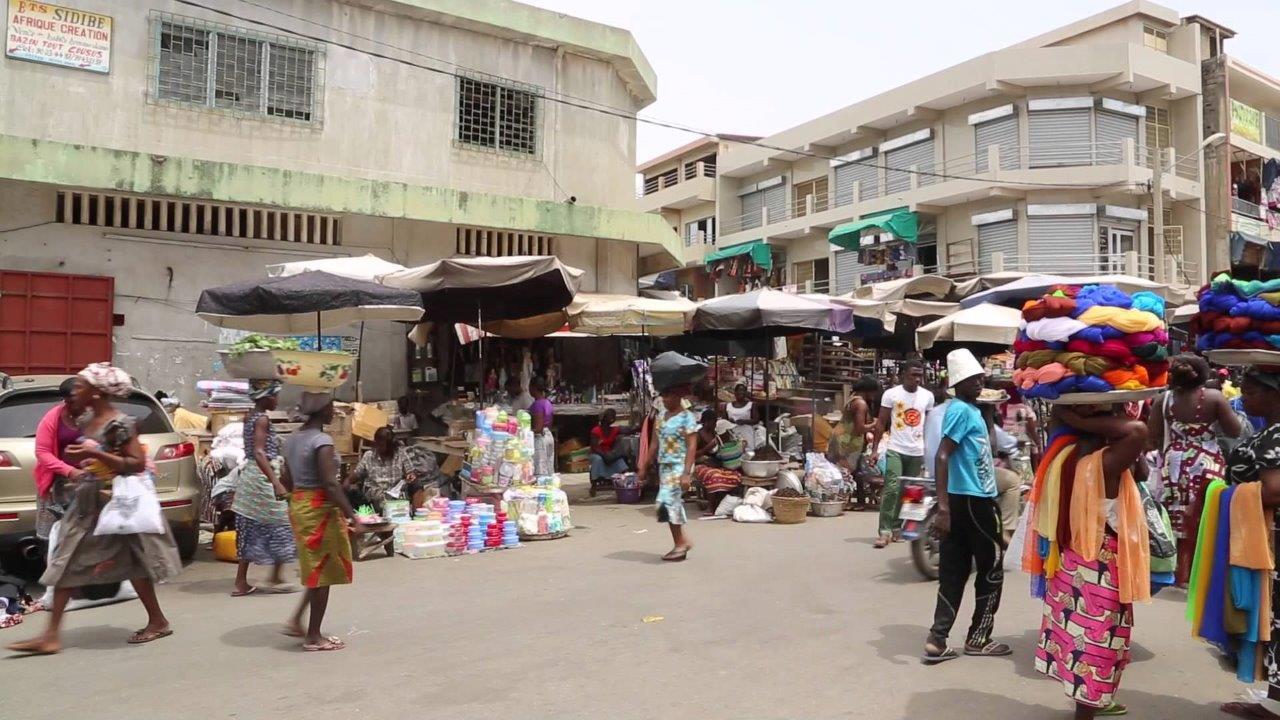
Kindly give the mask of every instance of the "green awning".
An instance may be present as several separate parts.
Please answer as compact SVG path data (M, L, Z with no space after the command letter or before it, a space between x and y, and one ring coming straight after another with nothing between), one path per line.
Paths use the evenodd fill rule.
M869 217L837 226L829 233L828 242L846 249L858 249L860 245L861 230L871 228L879 228L888 232L905 241L915 243L918 237L918 219L915 212L899 211Z
M704 263L709 265L715 262L738 256L748 255L755 264L767 271L771 271L773 263L770 246L762 240L755 240L723 248L705 256Z

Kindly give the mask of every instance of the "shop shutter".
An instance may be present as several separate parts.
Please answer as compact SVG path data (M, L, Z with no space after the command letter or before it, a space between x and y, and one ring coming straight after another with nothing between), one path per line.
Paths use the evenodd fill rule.
M1036 111L1029 113L1029 153L1030 167L1044 167L1078 165L1088 165L1091 161L1091 110L1087 108Z
M931 139L885 153L887 167L899 170L890 169L887 174L886 193L902 192L910 188L913 173L906 171L914 165L919 171L934 172L934 140ZM917 183L924 186L937 180L933 175L919 174Z
M992 254L998 252L1002 253L1006 269L1018 269L1017 263L1019 259L1018 240L1018 224L1016 220L991 223L978 226L977 233L979 260L980 269L985 272L993 269Z
M834 206L840 206L854 204L853 191L854 182L860 183L858 201L864 201L877 197L879 189L879 169L876 156L858 162L839 166L835 168L835 183Z
M0 372L16 375L74 373L93 362L111 361L113 357L114 299L114 279L108 277L0 270Z
M1136 149L1138 142L1139 121L1137 117L1131 115L1100 111L1096 115L1096 140L1097 144L1096 165L1115 165L1123 162L1123 143L1126 138L1132 140Z
M762 223L761 218L761 211L763 206L764 196L764 191L757 191L741 196L742 212L742 218L741 227L743 230L760 227Z
M1028 218L1028 270L1036 272L1061 273L1096 273L1096 237L1093 216L1078 215L1074 216L1034 216Z
M777 222L788 217L786 213L786 184L780 184L763 191L763 200L764 206L768 209L769 221L771 223Z
M847 293L854 289L861 274L872 270L878 267L865 265L859 262L859 255L857 250L839 250L834 253L835 265L835 271L831 282L832 286L830 293L836 295Z
M1000 149L1000 169L1016 169L1018 165L1018 149L1019 137L1017 117L1016 113L1011 115L975 125L976 163L976 171L980 173L988 171L987 153L989 146L998 145Z

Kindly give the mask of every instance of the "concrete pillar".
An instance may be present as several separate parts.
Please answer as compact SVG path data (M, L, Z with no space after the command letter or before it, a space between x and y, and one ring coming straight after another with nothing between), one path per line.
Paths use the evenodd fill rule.
M1122 142L1122 164L1126 166L1132 166L1137 164L1135 160L1136 156L1135 144L1133 138L1125 138Z
M1124 265L1126 274L1136 277L1144 277L1140 265L1139 256L1136 251L1129 251L1124 254Z
M1179 276L1177 264L1179 259L1167 254L1164 259L1163 276L1156 279L1160 282L1170 283L1182 280ZM1161 241L1157 238L1157 242Z
M815 210L815 200L816 196L812 194L805 197L805 215L812 215Z
M909 169L911 173L910 178L910 190L915 190L919 188L921 176L918 173L918 166L912 165Z
M1000 164L1000 157L1001 147L998 145L993 145L988 147L986 151L987 157L987 172L997 175L1001 169Z
M860 196L860 189L861 181L855 181L852 185L850 204L855 205L859 202Z
M991 272L1002 272L1004 269L1004 252L993 252L991 255L991 263L992 265ZM981 259L978 257L977 268L978 273L982 275L980 265Z

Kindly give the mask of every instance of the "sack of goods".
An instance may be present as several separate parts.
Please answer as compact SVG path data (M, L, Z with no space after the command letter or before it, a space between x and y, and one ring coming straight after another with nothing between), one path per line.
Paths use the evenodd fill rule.
M1130 295L1109 284L1082 286L1058 286L1041 298L1028 301L1023 308L1023 322L1014 347L1016 355L1014 381L1027 397L1054 400L1073 394L1149 390L1167 385L1168 357L1168 335L1164 325L1165 300L1154 293L1143 291Z
M1235 279L1224 273L1216 276L1198 295L1199 313L1191 320L1189 331L1197 337L1196 348L1201 352L1217 350L1255 350L1280 351L1280 279L1263 281Z

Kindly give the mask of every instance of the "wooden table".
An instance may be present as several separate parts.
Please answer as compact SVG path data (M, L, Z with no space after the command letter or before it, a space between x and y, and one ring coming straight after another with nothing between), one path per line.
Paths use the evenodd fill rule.
M380 549L384 549L388 557L394 556L394 549L393 545L395 524L390 522L385 522L376 524L361 526L360 530L354 531L350 534L350 539L353 557L354 561L363 561L375 553Z
M441 437L420 437L416 439L416 444L425 448L434 453L459 457L465 457L467 453L467 445L465 441L461 440L452 440Z

